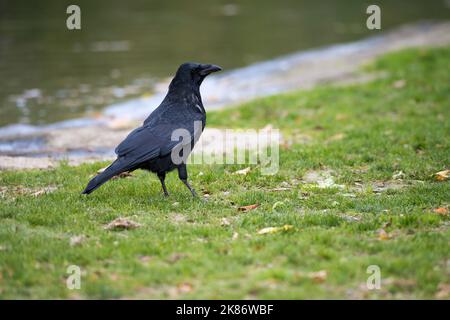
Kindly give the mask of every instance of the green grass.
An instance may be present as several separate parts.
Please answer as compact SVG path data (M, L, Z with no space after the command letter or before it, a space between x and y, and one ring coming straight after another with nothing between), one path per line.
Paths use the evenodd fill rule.
M288 142L280 150L280 169L276 175L265 177L255 165L247 176L229 174L245 165L193 165L189 167L190 179L199 192L209 191L211 195L207 204L193 199L174 173L169 175L167 183L171 196L164 199L157 177L144 172L136 172L132 178L111 181L88 197L79 194L92 174L106 163L70 167L63 164L55 170L5 171L0 173L0 298L369 298L448 298L450 237L448 215L438 215L433 209L450 205L450 186L448 181L436 182L431 174L449 167L450 153L450 69L450 48L403 51L383 57L363 72L383 71L388 75L373 82L345 87L327 87L257 100L233 109L208 113L208 127L260 128L269 124L280 129ZM318 188L314 184L301 182L305 173L312 170L333 170L334 181L344 187ZM103 226L117 217L127 217L142 224L140 228L123 231L106 231ZM83 271L80 290L68 290L65 284L68 265L79 265ZM382 288L370 291L366 287L368 265L377 265L381 268ZM402 180L396 183L403 188L375 192L373 183L383 181L392 183L392 176L402 170ZM265 235L256 234L260 228L293 225L289 231ZM34 190L55 185L57 191L33 197ZM261 204L257 210L238 212L237 205ZM70 237L83 235L87 238L79 245L70 246ZM316 280L311 273L325 270L327 277ZM390 235L389 240L380 240L378 234L382 228ZM269 191L286 184L292 188L286 191ZM228 219L229 225L221 226L222 217ZM365 187L355 191L355 181Z

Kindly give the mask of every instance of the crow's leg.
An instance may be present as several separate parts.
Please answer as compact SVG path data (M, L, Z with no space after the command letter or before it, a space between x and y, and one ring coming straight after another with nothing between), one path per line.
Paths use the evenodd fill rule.
M193 197L198 197L197 193L195 191L190 185L187 180L187 171L186 164L182 163L179 167L178 165L178 174L179 178L186 186L190 191L192 193Z
M164 194L166 197L169 196L169 192L168 194L166 187L165 182L166 173L164 171L163 173L159 173L157 174L159 179L160 179L160 180Z

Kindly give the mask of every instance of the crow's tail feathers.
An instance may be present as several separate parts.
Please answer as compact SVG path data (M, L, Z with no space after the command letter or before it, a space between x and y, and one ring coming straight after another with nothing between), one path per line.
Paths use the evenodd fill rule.
M117 159L108 167L101 173L92 179L90 181L82 193L83 194L89 194L98 188L110 179L116 175L120 174L122 172L127 171L126 167L127 167L123 160L121 159Z

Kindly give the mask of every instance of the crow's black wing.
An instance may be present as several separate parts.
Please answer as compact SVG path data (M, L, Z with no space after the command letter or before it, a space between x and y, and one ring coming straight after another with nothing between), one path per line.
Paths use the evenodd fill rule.
M134 150L139 143L139 141L144 139L145 137L144 133L142 131L146 128L143 126L140 127L135 129L131 132L128 135L115 149L115 153L120 157L120 156L124 156L131 151Z
M119 158L121 158L127 162L127 167L130 169L134 166L161 156L168 155L179 142L179 140L172 141L172 133L174 130L182 128L187 130L192 138L194 137L194 129L193 124L190 126L181 123L179 124L160 124L150 128L146 126L138 128L131 132L125 140L117 147L115 151ZM174 137L177 139L180 137Z
M154 128L151 129L145 126L136 129L129 134L127 138L118 145L115 151L119 158L125 160L130 168L137 164L151 160L160 156L161 150L166 144L166 139L159 134L155 134Z

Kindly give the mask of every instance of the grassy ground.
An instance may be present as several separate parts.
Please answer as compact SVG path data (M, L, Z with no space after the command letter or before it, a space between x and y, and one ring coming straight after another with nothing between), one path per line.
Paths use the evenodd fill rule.
M275 176L263 176L255 165L247 175L233 175L229 173L247 166L213 165L190 165L190 180L199 192L211 193L207 204L193 199L174 173L168 177L169 198L163 198L157 177L137 171L132 178L113 180L87 198L79 194L92 174L106 163L70 167L64 165L54 170L0 172L0 298L366 298L450 298L449 219L443 208L440 215L433 209L449 207L450 186L448 181L438 182L432 177L433 173L448 168L450 159L449 84L450 48L411 50L389 55L376 62L365 71L381 72L386 76L371 83L340 88L328 87L258 100L236 108L209 114L208 127L261 128L268 124L281 129L287 141L280 149L280 170ZM104 230L103 226L118 217L125 217L142 224L138 229L121 231ZM67 269L68 265L79 265L82 271L80 291L66 289ZM368 265L379 265L381 272L381 289L369 291L366 286ZM292 224L292 229L259 236L258 229ZM337 184L321 189L312 180L323 174ZM246 212L238 211L237 206L257 204L259 208ZM40 190L51 187L57 189L41 195Z

